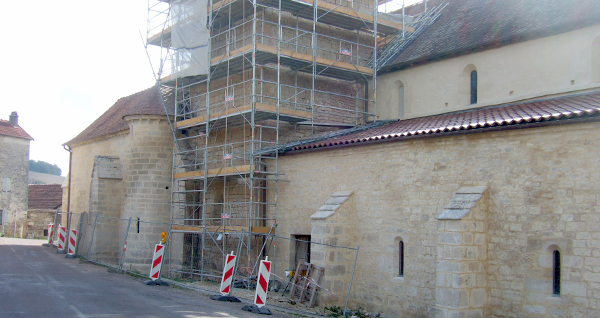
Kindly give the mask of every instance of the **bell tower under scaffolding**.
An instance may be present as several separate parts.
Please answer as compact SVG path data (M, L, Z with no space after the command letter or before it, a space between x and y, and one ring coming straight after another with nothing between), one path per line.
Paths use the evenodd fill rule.
M412 29L388 17L384 18L378 14L376 0L220 0L149 0L147 44L160 52L160 61L154 65L158 85L164 96L174 94L175 112L171 118L175 144L172 188L171 235L180 235L170 250L168 274L176 273L201 277L219 277L224 255L236 248L240 254L240 264L254 272L257 260L265 257L265 234L276 234L278 184L286 181L278 166L278 147L285 143L367 123L375 119L376 97L377 44L379 40Z

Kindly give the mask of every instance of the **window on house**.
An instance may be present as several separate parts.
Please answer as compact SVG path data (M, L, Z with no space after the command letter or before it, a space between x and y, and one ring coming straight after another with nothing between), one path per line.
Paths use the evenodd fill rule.
M472 70L470 74L470 104L476 104L477 102L477 72L476 70Z
M404 91L404 86L401 82L398 90L399 98L399 99L398 118L400 119L404 118L404 104L405 100Z
M560 295L560 253L558 250L554 250L553 253L553 295Z
M404 275L404 243L401 239L401 241L399 241L398 252L399 250L398 257L399 257L398 262L399 266L398 271L398 275L399 277L403 277Z
M5 224L3 222L3 216L4 210L0 209L0 225L1 225Z

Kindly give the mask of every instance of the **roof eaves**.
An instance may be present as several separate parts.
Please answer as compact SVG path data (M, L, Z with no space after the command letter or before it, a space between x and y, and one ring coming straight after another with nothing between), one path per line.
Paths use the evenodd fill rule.
M454 57L466 54L474 53L497 48L511 44L515 44L568 32L600 23L600 17L593 17L580 23L566 22L549 27L540 27L526 32L509 34L500 38L452 50L444 51L396 63L391 63L382 67L377 73L380 75L399 70L405 69L412 66Z

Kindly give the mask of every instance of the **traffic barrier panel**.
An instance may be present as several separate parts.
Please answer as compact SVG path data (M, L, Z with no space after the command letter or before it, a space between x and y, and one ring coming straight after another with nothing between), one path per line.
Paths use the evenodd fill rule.
M58 240L57 253L62 252L64 252L65 247L66 233L66 227L59 225L58 230Z
M145 281L145 284L150 285L161 285L168 286L167 283L160 280L160 275L165 247L166 246L159 243L155 245L149 277L150 279L149 281Z
M75 256L76 245L77 237L77 230L73 229L70 230L68 245L67 243L67 257L74 258Z
M271 311L267 308L263 308L265 305L267 297L268 284L270 277L271 263L266 256L265 260L261 260L260 263L259 272L254 301L254 305L250 306L246 306L242 307L242 310L249 311L253 313L271 315Z
M47 236L48 234L48 239L47 243L42 244L43 246L50 247L53 245L54 228L54 224L53 223L49 223L48 225Z
M231 288L235 267L237 257L233 254L232 250L231 254L227 255L222 277L222 279L220 287L220 291L221 295L215 295L211 296L211 299L220 301L241 302L238 298L230 295L232 289Z

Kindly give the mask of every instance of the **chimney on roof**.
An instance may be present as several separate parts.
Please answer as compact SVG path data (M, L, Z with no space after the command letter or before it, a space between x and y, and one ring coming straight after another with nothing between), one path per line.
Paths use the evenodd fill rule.
M18 126L18 116L16 111L13 111L10 115L9 119L9 123L14 127Z

